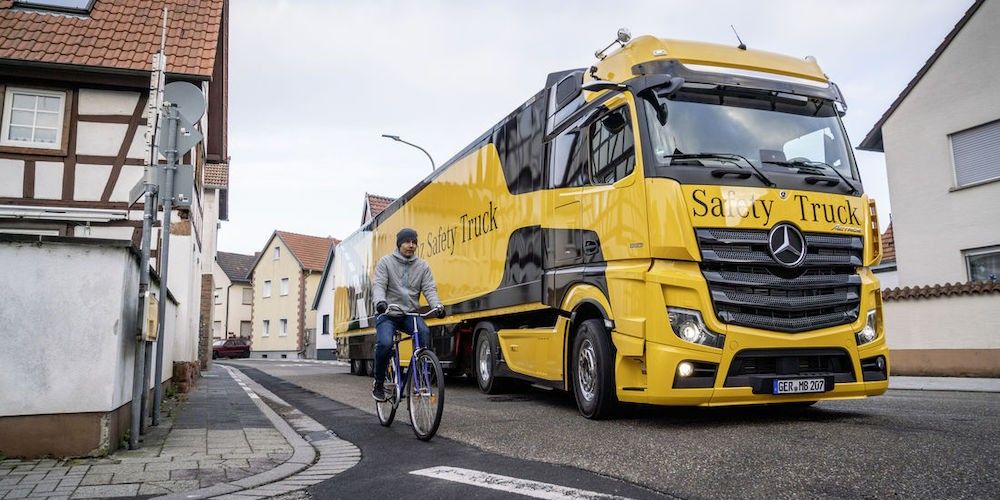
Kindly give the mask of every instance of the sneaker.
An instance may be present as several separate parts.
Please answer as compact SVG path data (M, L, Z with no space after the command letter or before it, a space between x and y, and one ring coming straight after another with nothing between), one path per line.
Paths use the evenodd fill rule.
M384 385L375 383L373 389L372 396L375 400L379 402L383 402L387 400L384 389Z

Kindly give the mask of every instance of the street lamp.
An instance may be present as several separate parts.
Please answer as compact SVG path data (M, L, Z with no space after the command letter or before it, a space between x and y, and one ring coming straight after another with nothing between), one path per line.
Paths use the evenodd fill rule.
M430 161L432 165L432 171L436 170L436 166L434 161L430 154L423 148L415 144L402 140L399 136L386 134L382 134L382 137L386 138L409 145L422 151L427 156Z

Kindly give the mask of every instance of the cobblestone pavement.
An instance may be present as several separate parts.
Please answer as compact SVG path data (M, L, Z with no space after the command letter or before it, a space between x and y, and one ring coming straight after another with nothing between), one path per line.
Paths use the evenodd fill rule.
M165 409L175 408L173 419L165 414L158 427L150 427L142 440L142 448L135 450L121 450L105 458L57 460L0 460L0 496L3 500L21 498L77 498L155 496L204 488L219 483L236 481L274 469L292 457L293 447L261 412L250 397L222 367L215 365L206 373L185 402L178 406L164 405Z

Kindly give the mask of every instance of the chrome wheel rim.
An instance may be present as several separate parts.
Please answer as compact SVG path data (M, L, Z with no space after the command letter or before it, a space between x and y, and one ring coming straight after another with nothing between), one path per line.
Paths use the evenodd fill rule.
M577 379L580 395L588 402L594 400L596 393L597 363L595 350L593 344L589 339L585 339L581 345L579 352L577 364Z
M490 344L489 340L482 340L480 344L478 357L479 361L479 370L480 380L484 383L488 383L491 377L492 363L492 358Z

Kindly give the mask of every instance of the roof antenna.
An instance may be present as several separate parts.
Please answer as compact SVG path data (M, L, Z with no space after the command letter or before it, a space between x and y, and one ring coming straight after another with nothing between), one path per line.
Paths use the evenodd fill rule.
M734 25L731 25L731 28L736 36L739 42L738 48L741 50L747 50L747 46L741 40L739 35L735 29Z

